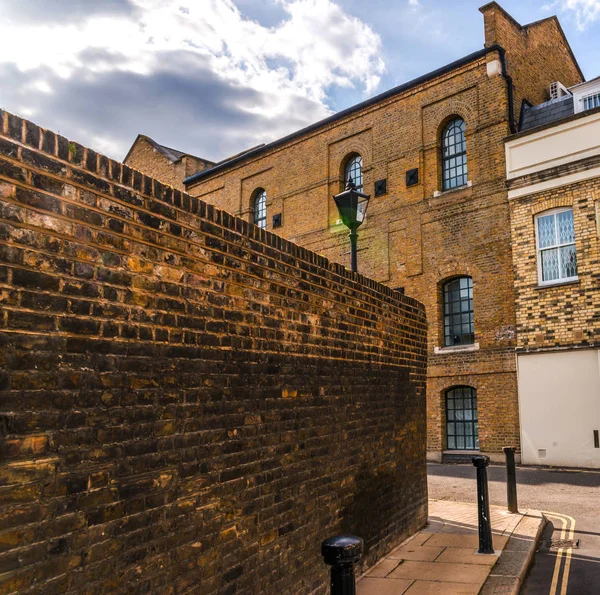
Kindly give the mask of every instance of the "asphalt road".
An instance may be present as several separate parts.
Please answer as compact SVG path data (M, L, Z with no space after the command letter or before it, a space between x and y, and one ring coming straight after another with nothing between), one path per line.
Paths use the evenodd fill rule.
M529 508L553 513L557 516L547 515L550 521L543 534L527 578L520 595L600 595L600 471L564 470L527 467L518 467L517 472L519 509L523 510ZM471 501L476 502L475 468L471 465L448 465L428 464L429 497L442 500ZM490 466L488 470L490 498L490 504L506 505L505 469L501 466ZM559 547L559 539L571 540L574 546L571 550Z

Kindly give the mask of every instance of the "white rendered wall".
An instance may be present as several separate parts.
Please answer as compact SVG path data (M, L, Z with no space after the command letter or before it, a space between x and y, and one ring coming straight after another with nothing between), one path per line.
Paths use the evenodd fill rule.
M594 430L600 430L600 350L571 350L564 352L556 352L518 356L518 379L521 429L522 459L524 464L568 466L575 467L600 468L600 448L594 448Z
M511 179L555 167L600 154L600 113L594 114L550 127L506 142L507 179Z

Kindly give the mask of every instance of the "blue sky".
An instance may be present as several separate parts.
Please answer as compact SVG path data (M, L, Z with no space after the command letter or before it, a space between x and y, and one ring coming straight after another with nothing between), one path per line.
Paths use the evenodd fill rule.
M121 160L138 133L148 134L160 143L216 161L261 142L267 142L483 47L483 18L478 9L484 1L460 0L101 0L0 0L0 106ZM587 79L600 75L600 0L504 0L499 3L523 25L557 13Z

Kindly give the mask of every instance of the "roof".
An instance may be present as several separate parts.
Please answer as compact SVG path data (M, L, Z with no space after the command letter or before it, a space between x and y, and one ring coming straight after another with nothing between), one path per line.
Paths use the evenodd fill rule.
M220 171L245 159L259 155L309 133L317 130L346 117L354 113L418 86L485 56L489 53L496 52L504 53L504 49L498 45L492 45L419 77L375 96L365 101L350 107L300 130L265 145L261 145L218 163L212 167L198 172L183 180L185 185L191 184Z
M520 131L528 130L551 123L556 121L561 120L574 114L574 103L572 95L566 95L532 107L525 107L521 124Z
M203 161L209 164L213 164L215 163L206 159L189 154L160 144L148 136L139 133L124 159L124 163L127 160L133 148L139 140L144 140L150 144L153 148L168 159L173 163L178 161L185 156L191 157L198 160Z

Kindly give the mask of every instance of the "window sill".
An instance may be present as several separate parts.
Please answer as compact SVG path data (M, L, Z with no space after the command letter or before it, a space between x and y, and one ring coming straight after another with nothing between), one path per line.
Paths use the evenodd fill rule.
M543 290L543 289L559 287L579 284L580 280L578 278L568 280L542 284L537 285L534 289L539 290Z
M482 452L478 449L470 450L466 449L462 449L448 450L442 450L442 454L447 455L453 455L451 454L460 455L478 455Z
M435 198L456 192L472 187L472 181L468 180L466 184L458 187L442 191L438 190L434 191L433 196Z
M480 347L479 343L475 343L471 345L466 345L443 347L434 347L434 354L447 354L465 352L470 352L479 351Z

